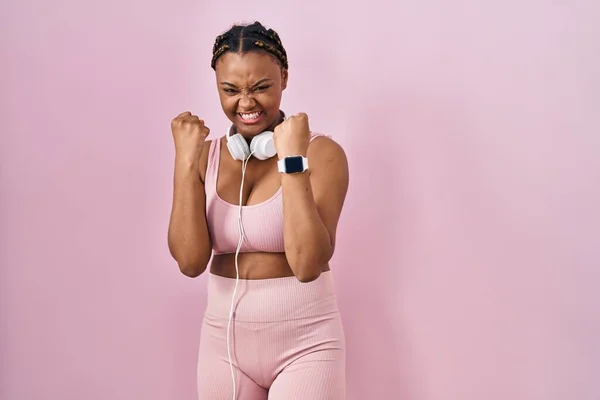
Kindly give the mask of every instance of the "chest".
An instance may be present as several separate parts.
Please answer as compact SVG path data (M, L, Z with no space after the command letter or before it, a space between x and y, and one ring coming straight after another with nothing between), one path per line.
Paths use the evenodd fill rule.
M253 158L247 163L243 178L244 178L241 194L242 205L249 206L262 203L272 198L279 190L281 186L281 181L280 174L277 169L277 159L275 157L268 160L259 160ZM219 197L223 200L231 204L240 205L240 189L242 182L242 162L233 159L227 150L226 146L222 146L217 173L216 189Z

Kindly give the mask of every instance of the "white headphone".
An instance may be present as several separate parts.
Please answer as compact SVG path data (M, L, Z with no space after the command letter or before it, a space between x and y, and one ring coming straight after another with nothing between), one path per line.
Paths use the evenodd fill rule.
M227 137L227 146L232 157L236 160L241 161L245 161L252 155L261 160L265 160L275 156L276 150L274 145L273 132L267 131L261 133L253 137L249 145L244 137L238 133L231 135L231 129Z
M276 151L274 143L274 133L271 131L265 131L253 137L249 145L244 137L240 133L235 133L235 126L232 125L227 134L227 146L231 155L235 160L244 161L248 159L251 155L261 160L265 160L275 156L276 155ZM280 112L284 120L286 119L285 113L281 110Z

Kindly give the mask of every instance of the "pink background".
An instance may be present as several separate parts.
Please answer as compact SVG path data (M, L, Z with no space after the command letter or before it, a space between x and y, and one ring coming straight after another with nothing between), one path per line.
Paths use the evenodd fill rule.
M228 127L219 107L209 56L214 38L235 21L258 19L279 31L290 56L290 83L282 108L289 113L307 111L314 129L331 133L346 148L351 164L351 187L340 227L338 251L333 264L348 341L348 400L387 399L434 400L591 400L600 398L600 296L599 291L600 181L600 6L595 1L369 1L354 5L340 1L298 2L294 8L278 1L234 2L177 0L166 2L126 0L101 2L9 0L0 5L0 151L0 219L0 400L194 400L196 351L205 299L206 276L193 280L181 275L165 247L171 199L173 148L169 122L178 113L189 109L205 118L217 137Z

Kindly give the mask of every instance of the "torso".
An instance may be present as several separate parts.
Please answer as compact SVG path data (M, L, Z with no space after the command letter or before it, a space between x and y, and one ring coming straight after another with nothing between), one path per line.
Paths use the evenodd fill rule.
M242 195L242 205L249 206L260 204L272 198L280 189L281 185L280 174L277 169L275 157L264 161L251 158L247 164ZM283 252L244 252L239 254L238 259L239 275L240 279L264 279L293 276L294 275ZM216 140L221 140L216 194L224 201L233 205L239 205L239 191L242 175L242 163L233 159L230 155L224 137ZM235 254L218 254L213 256L209 271L216 275L231 278L236 278ZM205 181L208 162L208 154L211 143L207 141L203 147L200 163L200 178ZM323 271L329 270L329 264L323 265Z

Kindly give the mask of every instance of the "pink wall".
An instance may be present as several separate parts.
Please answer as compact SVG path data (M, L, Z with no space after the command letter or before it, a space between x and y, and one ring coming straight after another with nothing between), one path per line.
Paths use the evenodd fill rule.
M194 400L196 348L205 298L205 276L193 281L179 274L166 249L166 231L170 206L173 148L168 122L186 108L201 114L219 136L225 129L209 64L212 38L234 21L257 18L279 30L290 55L291 77L283 108L289 112L307 111L315 129L330 132L346 147L351 163L351 188L343 217L334 268L348 339L349 400L384 399L437 400L590 400L600 398L600 317L599 272L600 86L600 7L592 1L546 2L527 0L497 2L369 1L354 7L347 2L320 1L317 8L302 3L286 12L281 1L230 2L178 0L170 2L119 1L85 2L66 0L55 2L11 0L0 5L1 46L0 183L0 400Z

